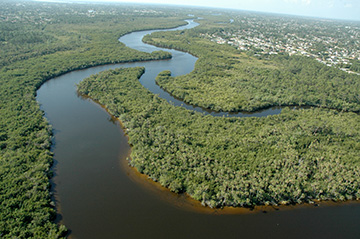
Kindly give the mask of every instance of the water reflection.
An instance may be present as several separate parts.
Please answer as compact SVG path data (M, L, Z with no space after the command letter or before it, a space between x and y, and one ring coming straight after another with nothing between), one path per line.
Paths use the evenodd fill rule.
M55 161L54 194L57 201L57 209L63 217L59 218L71 231L71 238L184 238L360 238L360 206L354 202L337 206L327 206L322 204L318 207L309 206L303 207L296 207L292 210L275 209L268 213L260 213L268 210L262 209L252 214L220 214L216 210L200 207L198 203L187 199L185 195L176 195L152 182L128 167L126 160L130 152L127 138L119 123L115 120L99 105L85 98L77 97L75 84L86 77L104 70L122 67L145 66L147 76L140 79L147 88L154 84L153 77L164 68L169 70L174 59L167 61L120 64L95 67L69 73L46 82L37 92L37 99L54 129L55 143L53 148ZM175 74L192 71L193 66L173 67ZM197 59L188 54L181 56L188 57L191 63ZM173 51L177 54L187 54Z
M187 109L202 113L220 117L222 116L231 117L262 117L270 115L275 115L281 113L281 107L272 107L254 112L218 112L200 107L191 105L184 102L180 98L175 97L163 90L156 84L155 79L160 72L165 70L169 70L172 72L172 76L184 75L190 73L194 68L195 63L198 58L187 53L171 49L165 49L146 44L142 42L143 36L162 30L150 30L148 31L135 32L125 35L118 40L131 48L150 53L154 51L165 50L171 53L173 57L170 60L162 61L160 65L158 61L151 62L147 65L145 74L140 79L141 84L155 94L158 94L161 98L165 99L170 103L176 106L181 106ZM188 25L173 29L168 31L180 30L193 28L199 25L199 24L192 20L187 20Z

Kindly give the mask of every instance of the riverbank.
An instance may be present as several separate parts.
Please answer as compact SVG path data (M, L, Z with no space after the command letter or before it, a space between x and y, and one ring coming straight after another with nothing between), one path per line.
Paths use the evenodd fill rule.
M203 20L206 24L201 25L197 28L184 32L157 32L144 38L145 42L159 47L172 48L191 53L199 58L194 71L186 75L174 77L170 75L160 75L156 81L163 89L187 103L215 111L235 112L242 111L251 112L270 107L291 105L308 106L328 108L343 111L359 112L360 108L357 93L360 89L359 76L347 73L335 68L329 67L305 56L290 56L286 54L259 56L250 52L241 51L231 46L218 44L203 38L204 32L216 32L219 27L211 25L211 20Z
M359 160L354 151L345 150L348 145L353 145L359 136L356 122L359 116L353 113L343 113L321 109L297 110L283 110L282 114L265 118L231 119L206 116L173 106L142 88L137 79L126 82L122 75L129 70L121 69L100 74L83 81L79 86L79 92L85 93L102 104L107 105L112 102L110 113L119 118L128 130L129 144L133 147L130 165L174 192L185 192L209 207L238 206L271 205L301 203L316 200L350 200L359 198L358 165L356 164ZM346 130L338 127L345 122L350 126ZM338 189L346 187L346 191ZM100 81L106 77L107 81ZM327 124L323 123L326 118Z
M156 195L166 203L180 210L182 210L204 214L219 215L239 215L265 213L273 213L280 210L282 211L286 210L303 209L314 207L320 207L324 208L348 205L357 206L360 204L359 198L352 200L344 200L334 201L330 199L321 200L317 199L311 200L305 203L297 203L283 202L283 204L263 205L255 205L248 207L235 207L227 206L220 208L205 207L200 201L194 199L185 192L175 193L168 188L160 184L158 180L154 180L147 175L139 172L136 168L128 166L131 165L131 157L129 153L127 160L121 160L122 168L130 179L146 190ZM113 117L112 119L118 121L128 140L130 140L127 133L129 131L120 119L116 117L100 102L86 95L81 95L81 96L98 104L102 107Z
M184 24L178 16L164 16L147 16L145 23L140 16L129 23L130 14L125 17L120 14L107 18L110 9L105 6L96 6L107 14L90 19L81 13L88 5L49 4L29 2L19 4L15 1L1 3L1 14L6 17L1 19L2 33L1 42L2 48L0 64L0 112L1 116L0 125L0 172L1 177L0 188L1 192L0 203L0 237L7 238L13 237L20 238L62 238L66 232L65 226L54 223L56 215L55 203L51 198L51 189L50 180L54 174L51 167L57 163L53 164L52 139L57 130L52 131L49 121L45 119L44 114L37 101L37 92L44 84L54 77L97 65L136 60L150 60L164 58L162 54L153 55L129 49L117 41L118 36L134 30L172 27ZM120 8L112 8L112 13L124 10ZM114 24L113 20L124 24ZM169 54L165 53L165 58L170 58ZM130 11L132 16L139 15ZM26 14L22 9L26 6ZM46 19L45 23L40 18Z
M55 150L55 159L62 164L57 164L55 181L56 185L55 189L61 200L63 222L70 228L74 237L81 238L112 238L116 237L137 238L149 237L153 238L216 237L237 238L240 233L245 237L260 238L266 238L270 235L279 238L286 238L290 235L294 238L301 238L315 235L320 238L330 233L332 237L351 235L358 233L358 227L351 222L357 221L358 207L345 204L341 207L323 208L304 208L300 210L281 210L267 214L260 213L248 215L221 215L217 217L212 214L199 214L193 211L185 211L170 204L163 203L158 194L153 194L133 183L118 163L125 162L125 158L128 152L128 139L121 136L122 132L115 121L101 108L94 103L82 100L77 97L73 85L83 78L112 67L119 67L142 66L136 63L116 66L98 67L71 73L47 83L41 88L42 107L53 124L57 141ZM146 63L146 74L140 80L154 79L158 71L156 67L160 64L164 69L170 69L169 65L174 59L167 61ZM269 136L283 132L281 127L269 132ZM249 127L249 132L245 131L244 140L251 139L248 134L252 134ZM315 119L316 122L321 124L321 119ZM258 139L247 144L255 144ZM340 215L335 218L327 215ZM175 66L184 66L175 62ZM220 129L226 130L219 124ZM264 129L263 134L269 129ZM283 145L280 141L279 148ZM117 102L112 101L111 105Z

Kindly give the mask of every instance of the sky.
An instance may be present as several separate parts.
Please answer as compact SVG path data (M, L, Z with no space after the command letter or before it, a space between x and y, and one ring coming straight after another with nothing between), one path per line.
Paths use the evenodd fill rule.
M225 8L266 12L315 17L336 19L355 20L360 21L360 0L214 0L140 0L68 0L66 1L88 2L116 2L139 3L148 3L167 4L180 5L197 6L221 8ZM66 0L56 0L59 1L64 1Z

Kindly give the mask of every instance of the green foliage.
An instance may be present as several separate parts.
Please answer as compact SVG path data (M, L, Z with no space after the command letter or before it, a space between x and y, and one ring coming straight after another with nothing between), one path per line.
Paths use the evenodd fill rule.
M246 54L228 45L220 45L199 36L203 33L211 34L218 26L205 27L201 25L188 31L166 32L157 32L144 38L145 42L159 46L173 48L191 53L199 57L194 70L190 74L176 77L160 76L156 79L157 84L170 93L188 103L217 111L253 111L272 106L297 105L316 106L354 112L360 112L360 75L350 74L333 67L329 67L310 58L301 56L289 56L284 54L272 55L257 55L256 51ZM354 61L352 68L357 67Z
M155 181L175 192L186 192L194 198L211 207L236 206L251 206L261 204L283 204L308 202L312 200L335 200L360 199L360 158L358 152L360 148L360 133L359 115L355 114L317 108L305 110L294 110L284 109L280 115L263 118L220 118L207 116L174 106L143 88L138 79L145 69L141 68L131 68L106 71L82 81L78 87L79 92L87 95L105 105L111 113L120 119L126 127L132 149L130 164L140 172L146 174ZM159 77L168 77L170 72L162 72Z
M358 60L352 60L351 59L350 64L344 65L346 64L343 64L340 66L346 69L348 69L354 72L360 73L360 61Z
M165 14L156 9L151 15L143 16L138 13L135 8L114 6L71 4L60 4L27 2L1 1L0 6L0 156L0 238L62 238L66 233L67 229L54 223L56 213L54 204L51 200L49 179L51 176L52 154L50 150L52 137L51 128L43 116L35 97L37 89L47 80L69 71L102 64L171 58L171 54L161 51L150 54L135 51L118 42L120 36L127 33L138 30L173 27L184 24L177 12L170 10ZM95 9L97 14L90 15L88 9Z
M143 89L137 80L144 68L105 72L83 82L79 87L81 91L104 103L112 114L119 116L126 125L133 149L131 164L139 170L176 192L186 192L209 206L240 205L249 205L265 203L300 202L316 198L341 200L359 197L359 155L359 115L316 109L305 111L288 111L279 116L269 117L265 119L227 119L207 117L172 106ZM110 63L162 59L172 57L164 52L143 53L127 48L117 40L121 35L138 30L175 27L182 24L186 16L181 9L177 9L104 5L72 4L0 1L0 210L0 238L62 238L66 233L66 228L53 223L55 213L54 204L51 200L49 179L52 175L51 128L40 110L35 97L37 89L47 80L72 70ZM230 58L231 48L224 46L218 51L218 46L198 38L197 31L187 31L189 38L182 39L176 46L200 56L199 47L188 48L195 40L208 45L207 61L201 58L197 64L202 68L209 62L209 73L218 77L232 75L232 67L239 67L238 60L247 61L257 69L278 69L277 63L271 63L236 52ZM226 22L226 16L216 16L217 22ZM350 93L345 92L351 99L345 102L352 102L352 88L348 86ZM169 73L161 75L170 81ZM213 60L214 51L217 55L218 61ZM349 110L356 106L350 105Z
M100 57L104 57L110 62L119 62L119 60L110 60L121 56L125 46L117 42L117 39L124 34L134 31L158 28L166 28L184 24L180 19L185 17L177 10L168 9L165 13L156 8L146 14L138 13L144 10L149 10L149 7L137 7L109 5L77 4L35 3L33 2L21 3L16 6L14 2L1 2L0 15L0 66L8 66L15 62L31 58L62 52L71 52L71 54L90 54L86 57L93 57L96 62ZM93 13L89 13L89 9L92 9ZM107 53L106 57L100 54ZM136 54L134 49L131 54Z

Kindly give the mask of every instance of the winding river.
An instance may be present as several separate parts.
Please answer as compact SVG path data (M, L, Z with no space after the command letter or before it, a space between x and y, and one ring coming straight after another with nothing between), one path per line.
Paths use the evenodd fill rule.
M188 199L183 195L176 195L157 185L127 166L126 157L131 153L126 137L119 122L108 114L105 109L90 100L77 96L75 84L87 77L104 70L122 67L145 66L147 72L139 79L145 87L176 105L180 105L198 111L203 110L185 104L171 97L154 83L155 75L164 70L171 70L174 75L186 74L192 71L197 58L189 54L173 50L167 50L173 54L172 60L118 64L94 67L83 70L71 72L46 82L37 92L37 99L47 118L53 127L55 139L53 148L55 163L54 168L55 174L52 182L58 213L58 220L69 228L71 238L195 238L360 238L360 204L352 202L339 205L323 204L317 207L309 205L283 208L263 208L254 212L244 209L235 210L227 209L225 213L201 207L198 203ZM154 31L141 31L123 36L120 40L130 47L149 52L160 49L141 43L141 37ZM270 109L250 116L260 116L279 113L281 109ZM188 25L173 30L195 27L198 24L190 20ZM222 113L209 112L215 116ZM244 114L236 116L249 116Z

